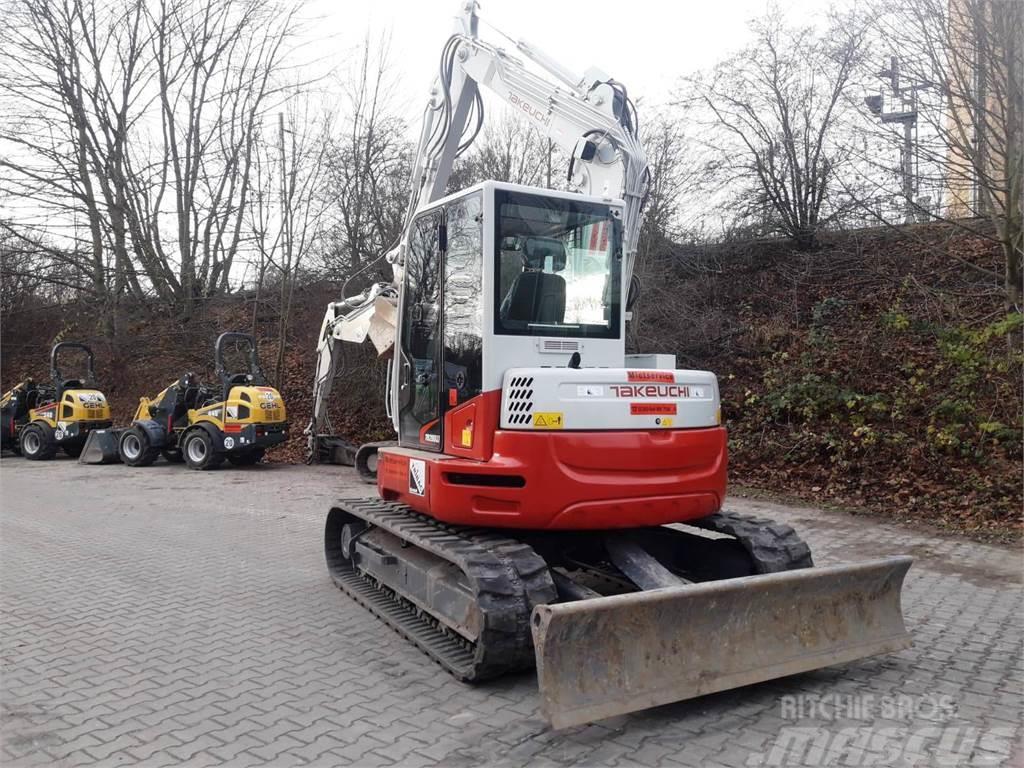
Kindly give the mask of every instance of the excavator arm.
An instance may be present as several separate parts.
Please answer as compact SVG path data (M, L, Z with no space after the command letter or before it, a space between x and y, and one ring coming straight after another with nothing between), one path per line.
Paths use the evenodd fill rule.
M352 456L342 437L331 434L327 405L335 380L343 374L341 342L361 343L370 337L380 355L388 355L394 342L394 318L411 223L417 211L444 196L456 159L471 146L485 119L480 91L486 87L511 108L512 113L531 125L569 157L568 184L574 192L624 200L623 231L623 290L629 291L648 180L648 163L639 138L636 113L624 87L594 67L577 76L525 40L512 41L516 51L531 62L539 73L528 68L524 60L480 38L476 0L468 0L456 20L454 32L443 48L439 68L424 112L402 233L398 242L385 254L395 273L392 283L377 283L358 295L328 304L318 341L311 421L306 429L308 459L313 461L325 456Z

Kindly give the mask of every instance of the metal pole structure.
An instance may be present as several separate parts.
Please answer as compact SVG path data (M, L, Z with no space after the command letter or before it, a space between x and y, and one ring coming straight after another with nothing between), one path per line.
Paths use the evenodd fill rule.
M904 135L903 156L903 192L905 204L905 218L904 223L909 224L913 222L915 218L914 186L913 151L913 131L914 123L910 120L903 120Z
M279 144L281 168L281 231L282 239L280 309L279 336L275 375L275 384L281 386L284 364L284 352L286 344L289 276L291 265L291 240L286 156L284 114L279 112Z
M284 115L282 111L279 115L279 145L281 168L281 204L282 226L282 238L284 253L288 257L284 264L290 266L290 241L288 207L288 187L285 140Z
M914 160L914 132L917 120L917 91L929 85L925 83L915 84L905 87L901 86L898 56L891 56L889 68L879 72L877 76L888 79L894 99L899 100L899 108L894 111L885 112L883 95L866 97L865 102L872 113L881 119L882 124L902 123L903 127L903 143L901 154L900 174L902 178L902 196L904 200L904 223L912 223L916 218L917 207L914 199L916 187Z
M916 112L913 117L902 117L901 121L904 129L904 141L901 156L902 188L904 200L905 224L910 224L914 221L913 178L913 136L912 131L916 116ZM899 58L893 54L890 58L890 81L893 95L901 100L901 112L905 110L905 101L900 81ZM915 112L912 108L911 113Z
M547 142L547 156L546 179L546 185L549 190L551 188L552 164L553 141L549 138Z

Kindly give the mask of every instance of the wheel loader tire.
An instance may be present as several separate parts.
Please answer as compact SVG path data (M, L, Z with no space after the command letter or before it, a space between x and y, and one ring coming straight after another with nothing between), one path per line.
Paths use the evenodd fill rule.
M262 447L258 447L247 451L227 454L227 458L230 463L235 466L252 466L259 462L263 457L266 449Z
M120 458L124 464L135 467L151 466L160 454L160 449L151 445L148 433L137 425L125 431L121 436L118 447Z
M58 448L54 436L54 430L45 423L35 423L27 426L23 429L20 439L20 448L25 458L31 460L48 460L54 457Z
M67 456L77 459L81 454L84 448L84 441L83 441L62 445L62 449Z
M185 459L180 448L169 448L162 451L163 456L168 463L184 463Z
M213 440L204 429L198 428L186 435L182 448L186 463L190 469L199 470L210 470L220 466L224 459L224 455L216 451Z

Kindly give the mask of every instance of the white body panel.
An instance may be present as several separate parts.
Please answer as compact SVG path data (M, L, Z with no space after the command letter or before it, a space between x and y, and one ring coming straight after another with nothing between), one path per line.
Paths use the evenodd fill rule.
M642 369L675 370L676 366L676 359L675 355L669 354L629 354L625 356L625 363L628 368Z
M650 372L647 376L643 370L619 368L511 368L504 373L500 428L516 430L591 430L598 431L714 427L720 423L719 389L715 375L705 371L683 370Z

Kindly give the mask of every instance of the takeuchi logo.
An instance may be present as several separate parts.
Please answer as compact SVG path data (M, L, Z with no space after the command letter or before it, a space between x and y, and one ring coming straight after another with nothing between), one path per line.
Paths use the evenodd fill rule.
M625 385L611 385L610 388L615 396L626 398L690 398L690 387L677 384L627 384Z
M517 108L528 114L530 117L548 127L551 121L550 116L529 102L521 98L514 94L509 94L509 102L512 106Z

